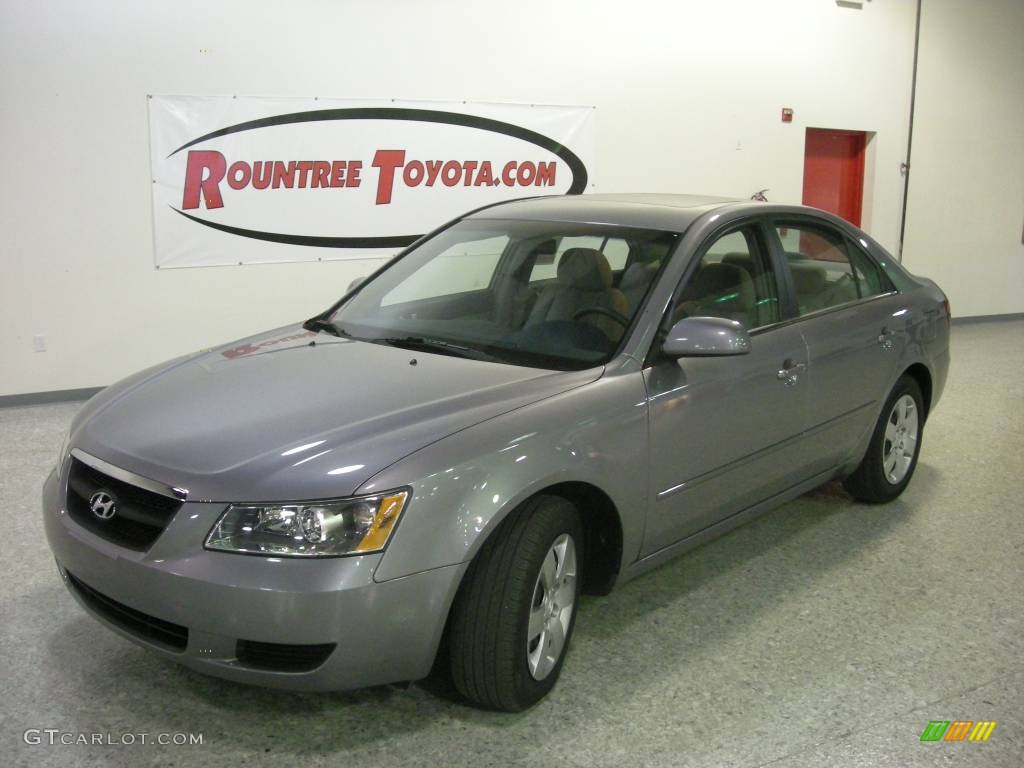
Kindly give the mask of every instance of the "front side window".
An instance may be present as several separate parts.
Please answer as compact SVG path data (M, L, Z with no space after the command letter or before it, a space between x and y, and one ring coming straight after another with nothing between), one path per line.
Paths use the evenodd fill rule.
M781 319L777 279L756 227L752 226L718 236L705 250L697 267L680 292L672 314L672 323L687 317L708 316L737 320L750 330L777 322Z
M793 282L799 314L803 315L884 293L892 289L885 276L873 262L839 233L822 226L799 224L792 225L778 224L775 228L786 256Z
M634 255L649 252L668 253L678 237L676 233L602 225L528 221L471 219L457 223L415 248L364 285L328 318L340 334L367 341L535 367L575 369L605 364L617 349L654 278L639 292L626 293L618 286Z

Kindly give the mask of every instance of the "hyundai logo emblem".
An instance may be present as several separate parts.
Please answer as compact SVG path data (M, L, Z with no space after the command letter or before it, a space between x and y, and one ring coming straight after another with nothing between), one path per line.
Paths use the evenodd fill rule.
M108 491L101 489L92 495L89 502L90 509L96 517L102 520L109 520L116 514L116 500L112 494Z

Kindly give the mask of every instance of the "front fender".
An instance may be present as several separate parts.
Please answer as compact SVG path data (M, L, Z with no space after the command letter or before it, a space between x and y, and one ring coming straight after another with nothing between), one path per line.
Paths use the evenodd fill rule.
M584 482L603 490L616 506L623 529L623 564L634 560L640 549L647 506L648 470L647 410L645 392L639 371L609 375L579 388L485 421L419 450L376 475L359 489L360 494L401 486L412 486L412 497L374 578L383 581L470 560L495 527L525 499L557 483Z

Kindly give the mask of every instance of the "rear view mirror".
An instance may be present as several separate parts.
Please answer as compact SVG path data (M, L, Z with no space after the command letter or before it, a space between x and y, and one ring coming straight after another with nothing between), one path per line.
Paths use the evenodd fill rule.
M695 317L680 320L671 329L662 345L662 351L667 355L674 358L700 356L720 356L737 355L749 353L751 348L750 338L745 328L738 321L713 317Z
M350 293L356 289L366 280L366 276L363 276L353 279L348 286L347 293Z
M533 248L531 255L536 257L535 265L546 265L554 263L557 252L558 244L556 240L551 239L542 242Z

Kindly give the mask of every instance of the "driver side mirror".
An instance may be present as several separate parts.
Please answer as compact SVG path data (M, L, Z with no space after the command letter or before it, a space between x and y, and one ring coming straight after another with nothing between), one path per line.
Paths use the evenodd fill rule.
M346 293L350 293L360 286L366 279L365 275L356 278L349 283Z
M706 356L730 356L750 353L751 341L748 333L740 322L723 318L711 317L695 317L681 319L671 329L662 345L662 352L671 358Z

